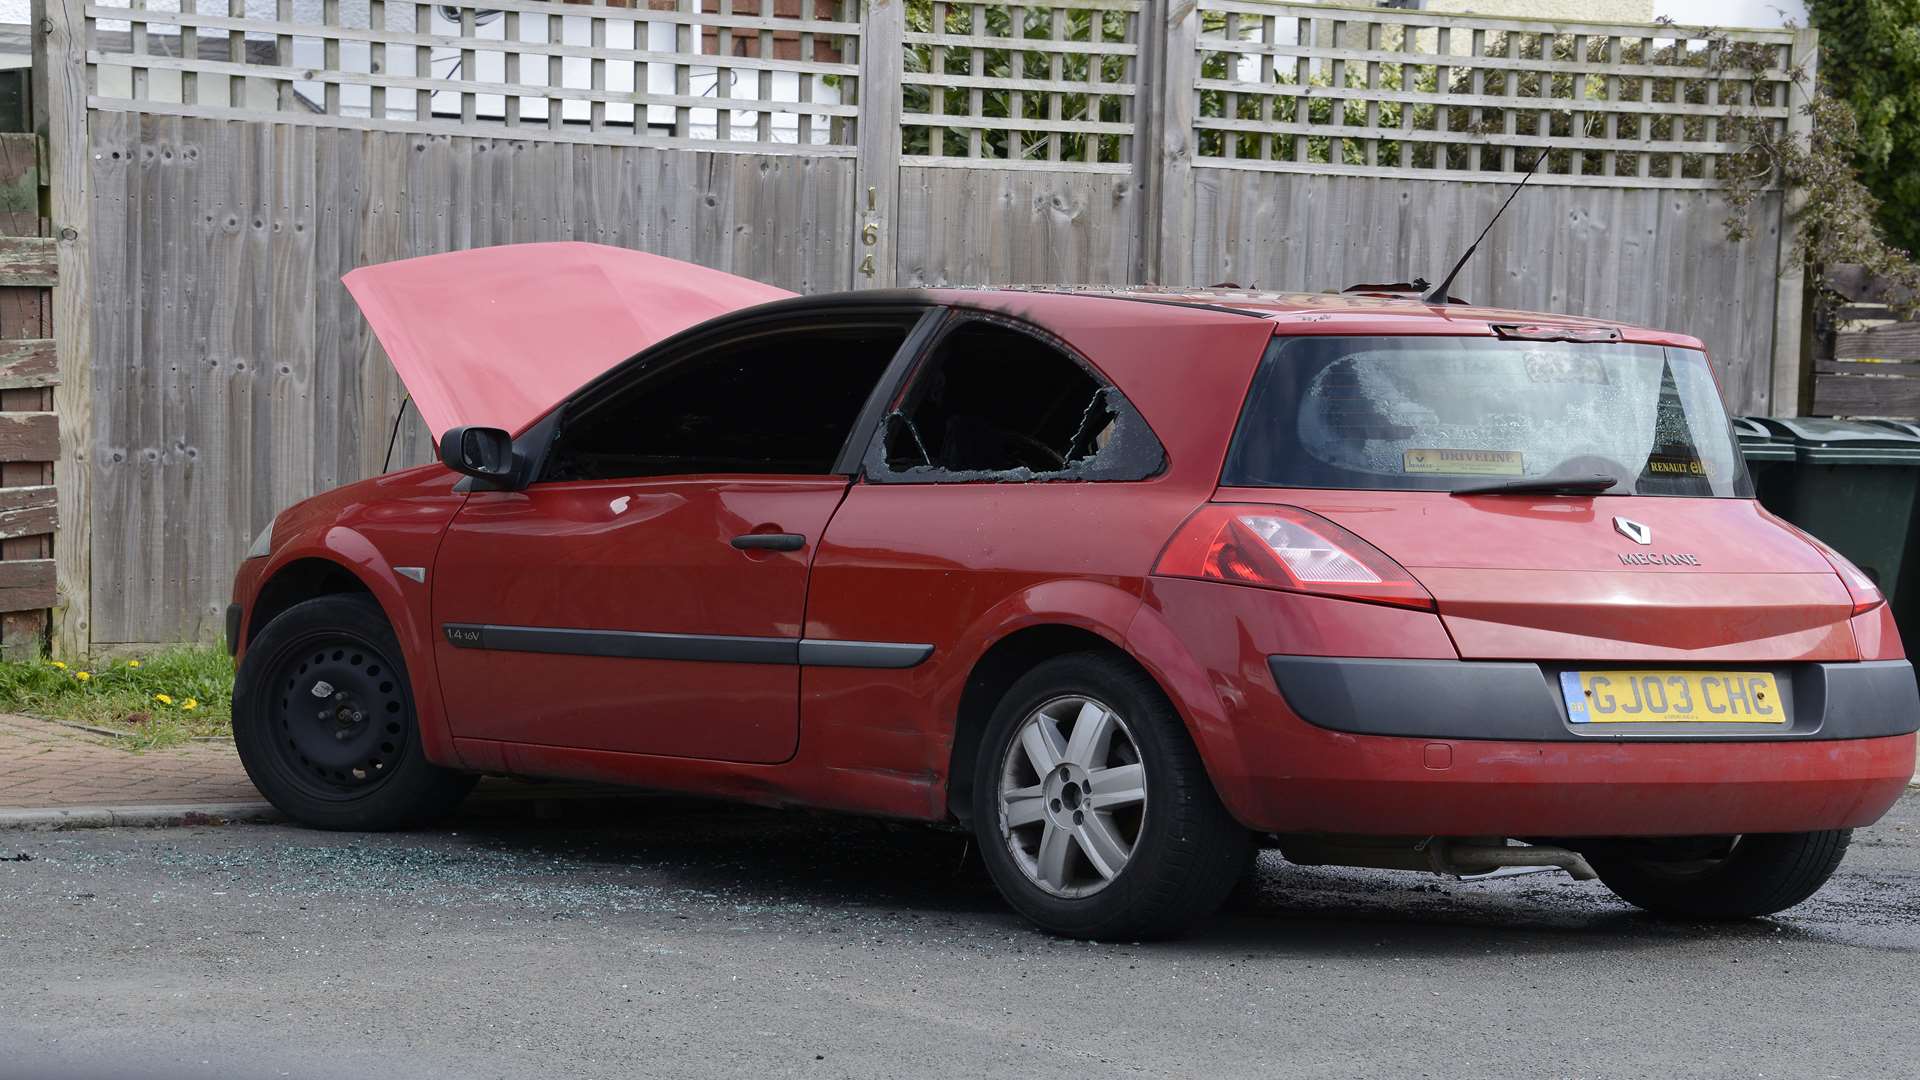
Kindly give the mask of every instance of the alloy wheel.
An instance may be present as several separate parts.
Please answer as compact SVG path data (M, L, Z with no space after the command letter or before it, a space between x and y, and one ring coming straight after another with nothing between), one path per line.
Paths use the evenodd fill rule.
M998 800L1000 833L1016 863L1035 886L1056 897L1081 898L1101 891L1125 869L1141 836L1147 808L1146 775L1139 748L1124 720L1109 706L1085 695L1066 695L1042 703L1018 727L1003 759Z

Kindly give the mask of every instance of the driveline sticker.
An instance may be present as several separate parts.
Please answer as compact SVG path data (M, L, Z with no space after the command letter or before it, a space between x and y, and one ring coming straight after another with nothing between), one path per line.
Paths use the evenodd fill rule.
M1445 449L1410 449L1403 452L1403 469L1408 474L1440 474L1494 476L1521 476L1525 465L1521 451Z

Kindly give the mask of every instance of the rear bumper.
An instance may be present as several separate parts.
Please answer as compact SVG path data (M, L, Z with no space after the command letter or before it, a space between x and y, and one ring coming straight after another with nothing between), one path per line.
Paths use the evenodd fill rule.
M1238 821L1263 832L1520 837L1664 836L1825 830L1870 825L1898 800L1915 768L1916 692L1905 664L1763 665L1794 676L1780 686L1795 714L1786 728L1705 738L1636 728L1637 734L1570 732L1547 666L1463 663L1433 613L1211 583L1155 579L1128 639L1179 705L1219 793ZM1275 657L1319 657L1346 672L1333 691L1280 693L1292 679L1271 661ZM1430 684L1381 673L1426 668ZM1469 688L1482 681L1505 688L1489 697ZM1355 661L1384 646L1393 660Z
M1557 693L1557 676L1537 665L1286 657L1268 659L1283 708L1303 741L1319 745L1310 765L1282 774L1255 766L1247 788L1251 825L1270 831L1555 837L1691 835L1757 832L1797 832L1871 825L1898 799L1914 769L1920 698L1908 662L1794 665L1776 670L1784 691L1791 676L1790 723L1772 732L1713 735L1674 732L1617 734L1612 724L1598 736L1569 724Z
M1916 737L1912 734L1869 739L1754 742L1564 742L1458 741L1327 734L1329 742L1309 765L1297 770L1257 770L1246 778L1235 808L1245 824L1262 831L1410 835L1539 837L1708 835L1854 828L1873 824L1898 800L1915 768Z

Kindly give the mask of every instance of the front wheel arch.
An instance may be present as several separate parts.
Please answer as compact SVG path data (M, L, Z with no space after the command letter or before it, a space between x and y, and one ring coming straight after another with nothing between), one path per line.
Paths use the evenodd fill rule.
M243 662L253 640L280 614L297 603L328 596L363 596L372 601L399 639L411 677L422 736L430 761L453 768L462 765L441 701L433 647L438 635L431 630L424 584L397 574L388 556L371 539L351 528L336 526L295 536L265 570L263 579L250 596L235 597L248 607L237 661Z
M299 603L322 596L359 594L375 600L372 589L347 567L327 559L315 557L303 557L291 561L276 569L257 591L248 621L246 644L251 645L265 627L281 614Z

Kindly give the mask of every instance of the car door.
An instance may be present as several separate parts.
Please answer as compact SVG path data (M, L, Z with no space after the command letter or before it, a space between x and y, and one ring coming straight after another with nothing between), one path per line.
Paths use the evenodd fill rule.
M458 737L640 754L766 763L790 758L797 743L798 648L812 555L847 486L844 447L919 312L789 316L667 347L637 359L563 407L534 483L522 491L476 491L451 524L436 558L431 586L441 687L452 729Z

